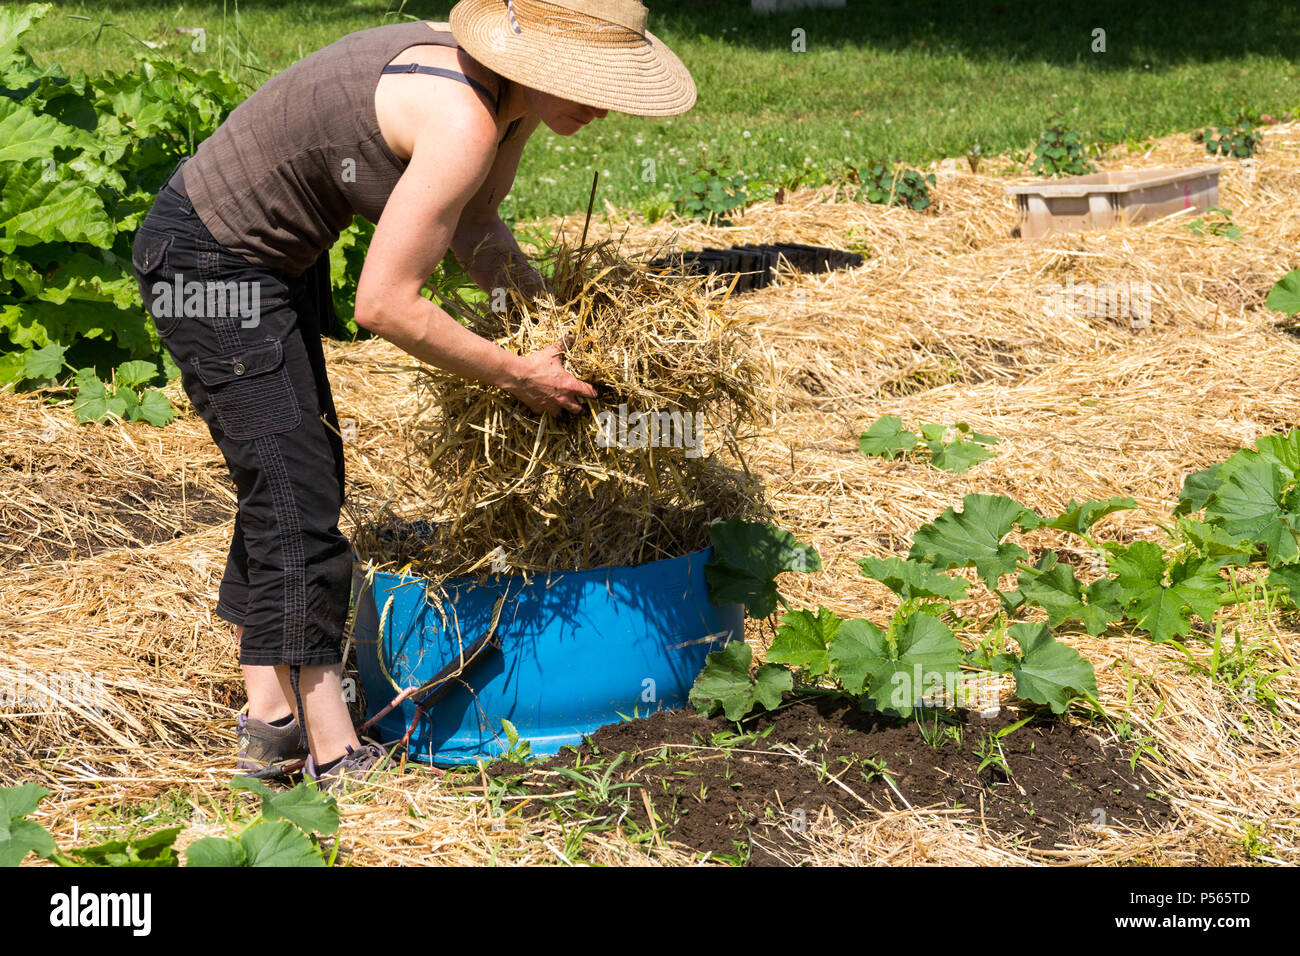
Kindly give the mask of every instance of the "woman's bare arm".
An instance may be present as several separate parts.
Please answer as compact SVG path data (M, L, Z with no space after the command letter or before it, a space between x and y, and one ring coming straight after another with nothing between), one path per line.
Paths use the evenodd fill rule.
M508 390L538 412L580 411L579 397L595 397L595 390L564 370L558 344L521 358L461 326L437 305L419 294L424 282L439 263L455 236L462 211L486 181L495 151L496 127L489 114L468 109L442 115L442 122L422 124L409 165L394 190L377 225L358 284L356 303L356 322L428 364Z

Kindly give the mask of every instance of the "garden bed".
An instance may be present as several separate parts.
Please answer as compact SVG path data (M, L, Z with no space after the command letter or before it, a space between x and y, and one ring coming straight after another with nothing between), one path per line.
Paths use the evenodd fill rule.
M739 725L681 709L604 727L579 747L536 765L496 764L492 774L518 797L535 797L522 812L600 827L622 819L634 830L656 830L658 838L679 843L698 853L758 865L798 862L821 831L901 811L949 811L950 820L984 830L987 839L1030 851L1085 846L1120 831L1160 832L1171 824L1169 806L1158 785L1108 727L1060 719L1036 720L997 737L1025 716L1005 709L989 720L972 713L957 719L928 715L908 722L863 712L848 700L788 696L781 710L757 714ZM983 750L990 748L997 758L981 768Z

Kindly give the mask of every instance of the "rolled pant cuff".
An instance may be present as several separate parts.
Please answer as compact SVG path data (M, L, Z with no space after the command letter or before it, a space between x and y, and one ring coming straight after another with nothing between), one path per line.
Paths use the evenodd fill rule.
M332 653L323 653L311 656L300 661L288 662L280 656L272 654L241 654L239 660L240 666L322 666L341 665L342 661L341 651L336 651Z
M215 609L217 616L226 621L238 627L242 627L246 624L243 614L236 611L231 607L219 601Z

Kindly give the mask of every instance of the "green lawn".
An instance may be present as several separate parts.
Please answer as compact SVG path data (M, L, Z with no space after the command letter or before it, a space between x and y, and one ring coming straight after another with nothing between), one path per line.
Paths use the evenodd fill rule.
M568 139L540 132L529 146L505 214L519 218L571 212L585 206L593 168L608 172L600 195L620 206L648 205L679 190L684 172L718 159L768 182L792 181L804 168L816 173L847 161L859 166L877 158L915 163L964 152L977 142L985 154L1029 148L1056 111L1090 139L1111 144L1266 112L1276 115L1300 107L1300 9L1272 3L1138 3L1107 0L1073 6L1003 0L995 4L875 3L851 0L848 9L765 16L750 13L748 0L650 1L651 28L675 49L695 75L701 97L692 113L666 121L612 115ZM38 59L85 71L128 68L147 40L195 65L220 65L253 88L273 72L349 31L413 16L443 20L452 4L374 0L199 3L107 1L57 4L27 44ZM167 32L179 27L205 27L206 51L192 51L192 36ZM1106 53L1092 53L1094 27L1106 30ZM806 52L791 51L794 29L805 31ZM647 159L654 160L655 181L646 181Z

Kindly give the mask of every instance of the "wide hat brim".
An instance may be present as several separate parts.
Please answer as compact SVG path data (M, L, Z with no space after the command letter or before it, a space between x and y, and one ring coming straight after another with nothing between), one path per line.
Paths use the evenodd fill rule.
M515 33L504 0L460 0L449 15L450 28L459 46L477 60L511 81L592 107L645 116L668 116L687 112L696 102L696 88L690 73L673 52L648 30L642 37L622 30L598 31L549 31L528 26Z

